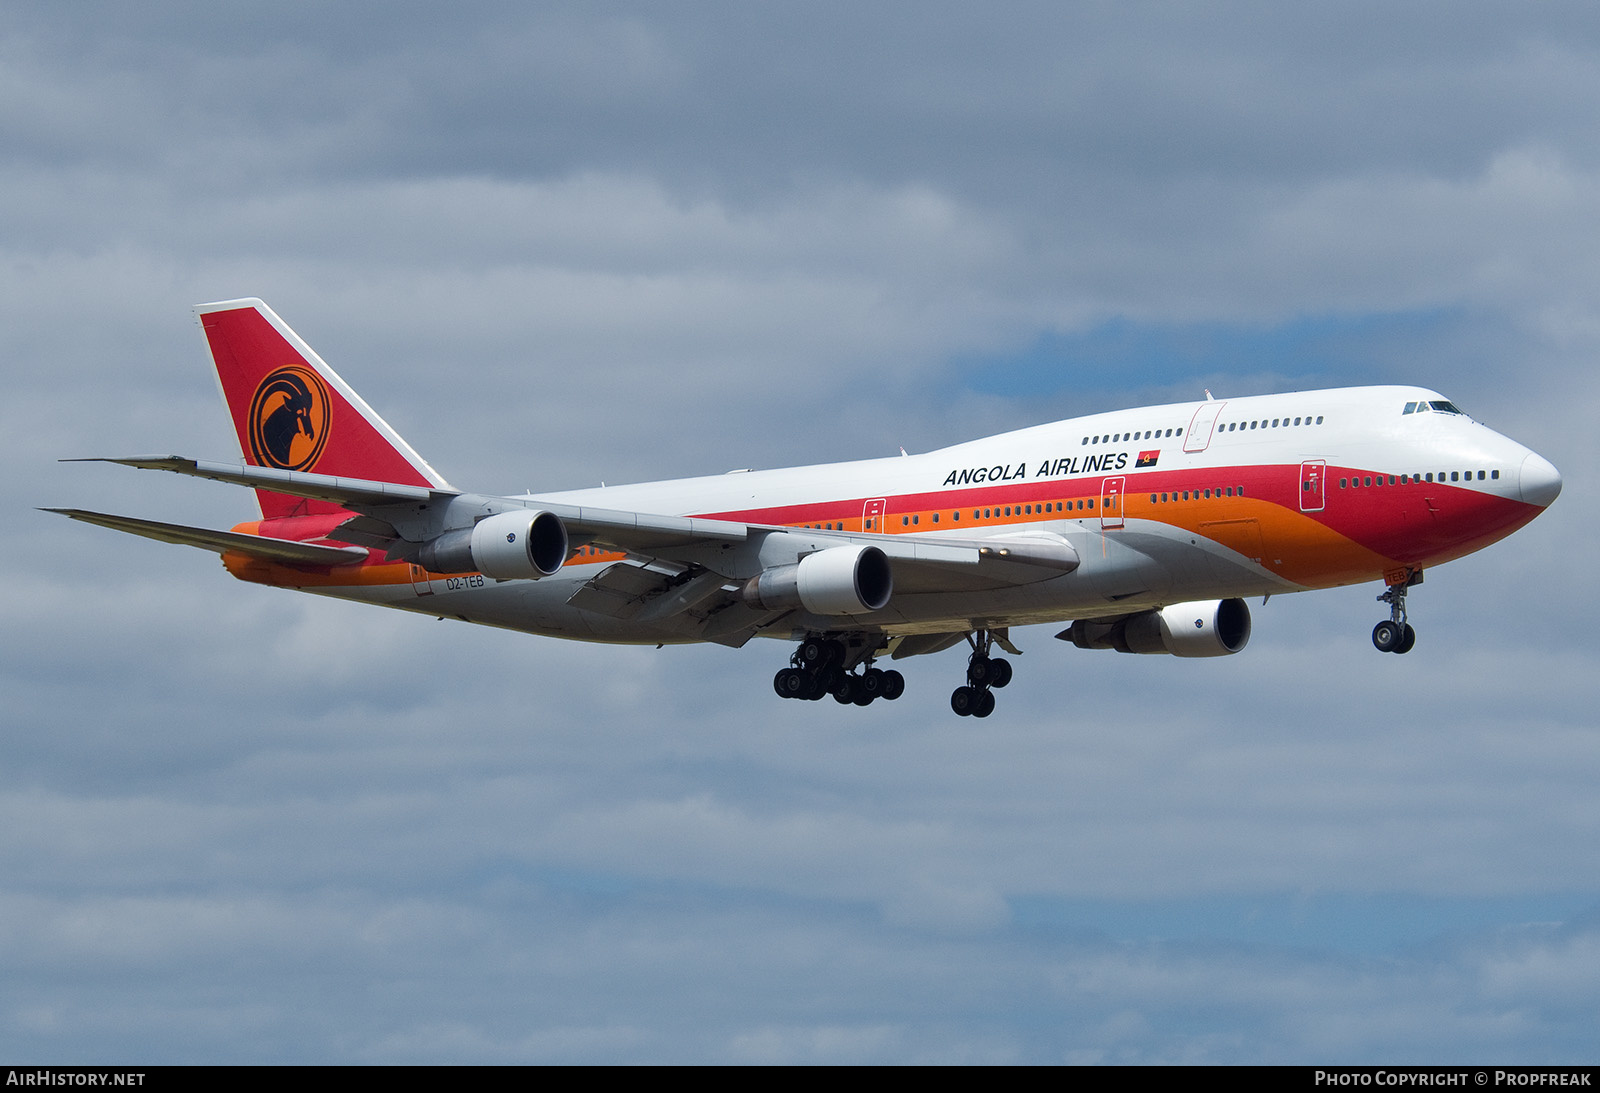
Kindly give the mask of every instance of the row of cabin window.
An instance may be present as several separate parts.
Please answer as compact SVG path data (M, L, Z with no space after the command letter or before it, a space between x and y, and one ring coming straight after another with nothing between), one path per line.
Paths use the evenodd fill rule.
M1003 518L1015 516L1054 513L1074 510L1074 501L1001 506L972 510L972 520L981 520ZM919 514L902 515L902 526L920 525ZM960 509L950 513L951 522L958 522L962 519ZM931 513L931 523L940 524L941 512ZM1076 500L1076 510L1085 510L1085 499ZM1086 508L1092 511L1095 507L1095 500L1089 497ZM872 527L869 520L866 527Z
M1313 418L1308 415L1301 417L1252 420L1248 422L1234 422L1218 426L1219 431L1226 432L1239 430L1307 425L1320 425L1324 423L1324 417L1320 415ZM1085 445L1147 439L1160 439L1183 436L1182 428L1168 428L1163 433L1161 429L1130 432L1082 437L1081 443Z
M1322 425L1325 417L1318 415L1314 420L1311 416L1290 418L1286 417L1282 418L1252 420L1248 422L1231 422L1224 425L1219 425L1219 432L1243 431L1261 428L1269 428L1308 425Z
M1498 480L1500 476L1499 469L1489 471L1439 472L1436 479L1434 473L1393 476L1362 476L1348 479L1340 478L1340 489L1402 484L1444 482L1473 481L1475 473L1477 481Z
M1145 430L1142 434L1138 431L1103 435L1086 436L1081 440L1083 445L1106 443L1113 443L1154 438L1158 439L1177 436L1181 437L1183 433L1182 428L1167 428L1164 433L1160 429L1152 430Z
M1237 496L1242 498L1245 494L1242 485L1234 487L1222 487L1200 490L1173 491L1170 493L1150 494L1151 503L1166 503L1170 501L1183 501Z
M972 510L974 520L1001 518L1023 515L1058 513L1069 511L1095 511L1095 497L1073 501L1007 506ZM1173 501L1229 496L1244 496L1244 487L1239 486L1155 494L1150 495L1151 504ZM916 526L920 524L919 514L902 515L902 526ZM960 522L961 511L952 511L951 522ZM941 514L937 512L931 514L931 523L939 524ZM1105 508L1114 507L1114 498L1104 498ZM870 530L872 521L868 520L865 527Z

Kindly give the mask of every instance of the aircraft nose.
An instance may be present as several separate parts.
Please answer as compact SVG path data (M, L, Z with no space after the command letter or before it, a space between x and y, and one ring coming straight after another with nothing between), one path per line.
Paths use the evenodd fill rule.
M1552 503L1560 493L1562 486L1562 479L1558 470L1547 460L1535 453L1530 453L1525 457L1519 472L1519 487L1523 501L1543 507Z

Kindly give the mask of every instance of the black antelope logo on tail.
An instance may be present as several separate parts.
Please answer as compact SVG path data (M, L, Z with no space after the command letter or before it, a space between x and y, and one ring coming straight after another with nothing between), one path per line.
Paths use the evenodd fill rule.
M326 442L331 406L327 389L315 373L301 366L288 366L275 370L264 378L252 398L248 421L251 451L257 465L297 471L307 470L315 464Z

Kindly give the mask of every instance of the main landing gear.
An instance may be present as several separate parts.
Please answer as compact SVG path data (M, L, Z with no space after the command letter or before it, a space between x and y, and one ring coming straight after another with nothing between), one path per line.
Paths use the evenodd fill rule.
M893 700L904 694L905 680L901 673L894 670L883 671L872 666L875 650L860 646L853 649L840 639L825 638L806 638L791 657L791 667L779 671L774 678L774 689L780 697L815 701L831 694L838 703L867 706L878 698Z
M1013 672L1011 663L1003 658L989 656L992 638L988 630L980 630L968 638L973 648L967 674L968 685L955 689L951 697L951 706L954 712L961 716L987 717L993 712L996 702L991 690L1005 687L1012 679Z
M1416 632L1408 622L1405 603L1407 591L1411 586L1421 583L1423 575L1421 569L1407 572L1404 580L1390 585L1377 599L1390 605L1391 619L1376 624L1372 633L1373 644L1379 651L1403 654L1409 652L1416 642Z

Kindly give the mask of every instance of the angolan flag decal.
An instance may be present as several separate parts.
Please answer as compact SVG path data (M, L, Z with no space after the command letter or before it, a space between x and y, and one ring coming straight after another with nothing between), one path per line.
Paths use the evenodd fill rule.
M1159 454L1159 450L1148 450L1139 453L1135 466L1139 468L1153 467L1157 465Z

